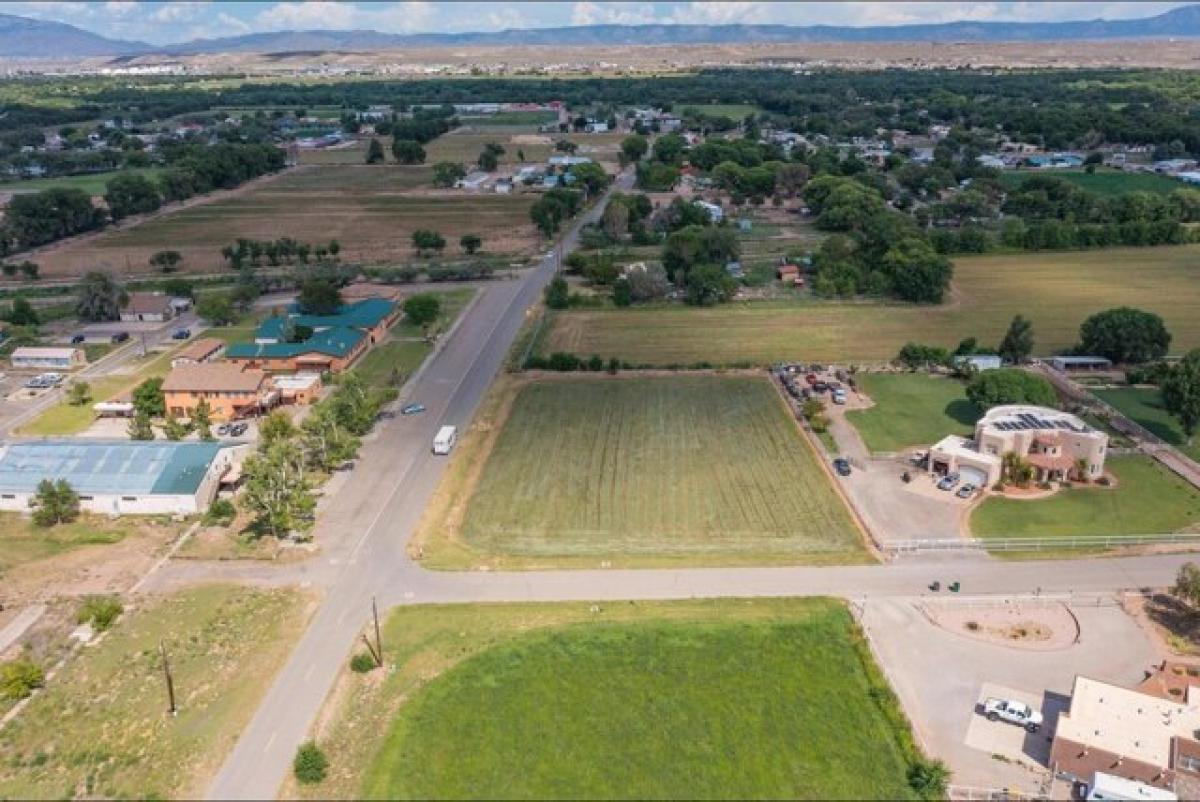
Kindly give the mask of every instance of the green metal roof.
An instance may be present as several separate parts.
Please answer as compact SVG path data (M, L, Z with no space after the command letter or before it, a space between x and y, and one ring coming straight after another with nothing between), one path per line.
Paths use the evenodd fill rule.
M149 494L194 494L223 445L209 442L163 442L86 440L13 442L0 448L0 492L34 492L42 479L65 479L77 492L85 495L104 494L144 495Z
M276 343L233 343L226 348L226 358L290 358L310 353L319 353L338 358L345 358L367 336L364 332L353 328L340 327L321 330L305 341L297 343L280 342Z
M294 325L308 327L314 329L343 328L367 329L374 328L395 310L395 302L380 298L370 298L344 305L334 315L311 315L301 314L299 304L291 304L288 309L288 317ZM285 318L271 317L261 323L256 332L256 339L276 339L281 337Z

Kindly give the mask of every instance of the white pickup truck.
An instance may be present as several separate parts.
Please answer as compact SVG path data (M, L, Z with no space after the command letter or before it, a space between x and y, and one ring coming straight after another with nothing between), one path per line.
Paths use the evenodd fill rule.
M984 715L991 721L1001 720L1021 726L1030 733L1037 732L1043 722L1042 714L1023 703L1015 701L996 698L988 698L985 702L983 708Z

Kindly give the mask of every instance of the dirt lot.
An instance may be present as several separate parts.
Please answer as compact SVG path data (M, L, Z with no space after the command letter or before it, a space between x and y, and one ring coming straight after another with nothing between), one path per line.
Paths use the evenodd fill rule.
M339 239L343 260L377 264L396 263L412 259L411 231L422 228L440 231L447 241L447 254L457 254L460 235L473 232L483 237L485 253L525 254L532 250L538 238L527 213L533 196L448 193L431 194L427 190L430 172L428 167L346 165L302 167L244 192L234 192L145 221L46 249L36 257L45 276L71 275L99 267L123 274L150 273L148 261L153 253L168 247L182 252L184 272L213 272L227 267L219 249L240 237L263 240L287 237L317 245Z

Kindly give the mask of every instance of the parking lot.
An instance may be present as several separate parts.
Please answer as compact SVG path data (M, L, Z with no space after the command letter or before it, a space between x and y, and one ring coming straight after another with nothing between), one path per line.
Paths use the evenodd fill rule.
M1044 766L1058 713L1067 707L1076 673L1127 686L1138 684L1157 659L1152 644L1136 623L1115 603L1082 598L1067 605L1078 624L1078 639L1055 649L1038 649L1000 643L987 643L935 623L920 609L921 599L872 600L864 605L863 626L913 725L918 740L930 754L945 761L953 771L953 783L990 788L1012 788L1035 793L1047 775ZM990 695L1022 701L1043 712L1046 722L1035 735L1009 723L987 721L978 707ZM931 566L930 579L952 580L952 566ZM967 605L1004 604L1003 600L960 598L944 602ZM1019 601L1030 606L1060 603L1043 599Z

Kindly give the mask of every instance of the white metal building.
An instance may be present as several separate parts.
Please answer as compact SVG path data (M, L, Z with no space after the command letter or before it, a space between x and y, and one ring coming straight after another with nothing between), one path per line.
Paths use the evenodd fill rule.
M82 349L69 347L51 347L23 346L15 349L11 354L10 361L13 368L44 368L71 369L86 364L86 357Z

